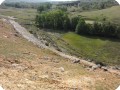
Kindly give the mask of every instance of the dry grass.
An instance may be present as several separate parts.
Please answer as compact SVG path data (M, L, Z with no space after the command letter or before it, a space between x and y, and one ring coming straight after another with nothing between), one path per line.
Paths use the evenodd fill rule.
M76 15L81 15L85 17L85 18L92 19L100 19L104 17L106 17L106 19L111 21L120 25L120 6L113 6L113 7L106 9L94 11L91 11L79 13L73 14Z

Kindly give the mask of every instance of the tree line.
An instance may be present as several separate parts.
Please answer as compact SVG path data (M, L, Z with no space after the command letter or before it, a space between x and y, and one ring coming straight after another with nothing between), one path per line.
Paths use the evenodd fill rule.
M2 7L9 7L22 8L27 8L38 9L42 8L44 10L47 8L49 8L53 5L49 3L37 3L23 2L4 2L6 3L2 3Z
M86 10L90 10L99 9L103 9L111 7L116 5L120 5L114 0L80 0L78 1L69 2L61 3L60 3L56 6L63 7L73 7L73 6L79 9L82 9L83 11Z
M95 22L92 24L87 24L84 19L79 16L73 17L69 17L67 13L61 10L53 10L51 11L39 13L36 17L36 21L35 19L37 27L41 28L52 29L64 31L73 31L77 33L78 34L90 35L94 35L108 37L114 37L118 38L119 37L120 39L120 27L116 25L106 21L102 22Z

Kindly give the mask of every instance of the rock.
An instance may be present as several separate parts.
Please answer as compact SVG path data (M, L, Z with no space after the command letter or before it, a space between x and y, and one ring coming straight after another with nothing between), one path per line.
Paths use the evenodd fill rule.
M98 64L97 67L100 68L102 67L101 64Z
M110 68L114 69L112 70L120 70L120 67L115 66Z
M5 38L10 38L8 36L4 35Z
M46 42L45 45L48 46L50 45Z
M80 60L74 60L73 63L80 63Z
M64 72L65 71L63 67L61 67L58 69L62 72Z
M92 70L96 70L96 69L100 68L99 65L95 65L91 67Z
M25 52L23 54L31 55L30 54L32 53L30 52Z
M90 59L86 60L89 62L92 62L92 60Z
M120 67L117 67L117 70L120 70Z
M14 36L18 37L20 36L16 33L15 32Z
M107 67L101 67L104 71L108 71Z

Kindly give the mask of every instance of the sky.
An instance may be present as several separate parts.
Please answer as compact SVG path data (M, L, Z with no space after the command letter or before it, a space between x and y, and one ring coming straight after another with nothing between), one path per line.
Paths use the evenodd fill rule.
M74 0L47 0L50 1L76 1ZM5 0L0 0L0 5L3 1ZM117 1L120 5L120 0L116 0Z

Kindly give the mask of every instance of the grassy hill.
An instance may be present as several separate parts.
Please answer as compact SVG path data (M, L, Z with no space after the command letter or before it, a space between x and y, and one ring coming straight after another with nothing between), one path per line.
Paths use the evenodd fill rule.
M90 11L86 12L78 13L75 15L81 15L88 19L94 19L92 20L99 19L103 19L101 18L106 17L106 19L111 21L115 23L120 25L120 6L113 6L113 7L101 10L94 11Z

